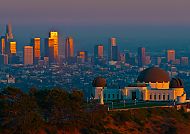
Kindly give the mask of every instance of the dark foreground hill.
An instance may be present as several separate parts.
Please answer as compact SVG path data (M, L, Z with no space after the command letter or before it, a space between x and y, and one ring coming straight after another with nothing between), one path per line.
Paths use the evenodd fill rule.
M108 112L106 107L98 105L94 102L89 103L91 104L86 104L83 99L83 94L79 91L74 90L71 92L67 92L61 89L43 90L32 89L27 93L23 93L20 89L12 88L7 88L0 91L0 134L63 134L76 134L80 133L85 134L113 134L136 134L140 133L145 134L149 133L152 134L176 134L178 133L189 134L190 130L190 113L185 113L183 109L181 110L177 110L174 108L152 108L136 109L125 111L120 111Z

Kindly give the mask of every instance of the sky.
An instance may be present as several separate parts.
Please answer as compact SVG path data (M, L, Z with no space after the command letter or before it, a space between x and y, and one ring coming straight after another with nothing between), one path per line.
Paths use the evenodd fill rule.
M1 0L0 7L0 35L4 33L6 23L11 22L13 27L13 32L20 45L21 46L29 43L29 38L37 36L44 37L48 36L48 32L51 30L56 30L60 32L60 36L64 39L67 35L72 35L75 40L76 48L79 49L86 47L87 50L92 48L95 44L99 43L106 44L109 37L114 36L118 38L118 43L121 47L121 49L132 48L140 45L144 45L148 47L154 47L167 46L168 48L186 46L190 45L190 15L189 17L190 9L190 0Z

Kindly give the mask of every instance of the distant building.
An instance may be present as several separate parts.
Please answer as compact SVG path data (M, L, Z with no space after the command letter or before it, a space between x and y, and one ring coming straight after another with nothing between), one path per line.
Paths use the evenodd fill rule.
M5 36L1 36L0 41L0 54L5 54L5 52L6 48L5 50L6 44L6 37Z
M100 44L101 45L96 45L94 48L94 58L103 58L104 56L104 46Z
M55 61L54 57L55 59L54 54L54 39L52 38L48 38L46 39L45 40L45 57L49 57L49 63L54 63Z
M33 65L33 47L31 46L24 46L24 65Z
M84 63L88 61L88 55L87 51L78 51L77 56L77 62L80 63Z
M68 37L66 40L65 49L65 56L66 60L69 60L74 58L74 41L72 37Z
M139 47L138 50L138 66L141 67L145 65L146 63L146 51L144 47Z
M34 38L32 39L31 40L31 45L33 46L33 50L34 62L36 65L38 63L38 59L39 61L41 57L40 44L41 46L40 39L41 38Z
M181 57L181 65L183 66L187 66L189 63L188 57Z
M175 60L175 50L167 50L167 62L174 62Z
M59 59L59 55L58 57L59 53L58 55L59 49L59 41L58 32L52 31L49 33L49 38L53 39L54 41L54 45L53 49L54 51L53 50L54 58L54 62L56 62L57 63Z
M6 25L6 36L8 40L11 39L13 39L12 28L12 27L11 23L10 23Z
M108 60L111 61L118 61L118 55L119 57L118 52L118 47L116 43L116 38L113 38L113 37L109 39L108 52Z
M17 43L14 41L10 41L9 44L9 54L12 55L16 55L17 51Z

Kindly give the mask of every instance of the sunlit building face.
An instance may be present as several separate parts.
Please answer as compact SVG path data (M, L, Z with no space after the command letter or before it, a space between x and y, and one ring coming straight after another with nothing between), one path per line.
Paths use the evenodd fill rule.
M58 39L59 41L58 36L58 32L50 32L49 35L50 38L54 39L54 57L55 61L58 61L58 56L59 47L59 43Z
M99 58L103 58L104 50L104 46L103 45L99 45L98 48L98 56Z
M167 60L168 62L175 61L175 50L168 50L167 53Z
M17 45L15 41L12 41L9 43L10 47L10 54L12 54L12 55L16 54L17 48L16 50L16 45Z
M1 54L5 54L5 38L3 36L1 39L1 43L0 41L1 45Z
M71 57L74 57L74 42L72 37L68 37L66 40L65 53L66 60L67 59Z
M24 46L24 65L32 65L33 63L33 47L31 46Z
M33 47L34 51L33 49L34 53L34 58L37 60L41 59L40 58L40 38L34 38L33 41Z

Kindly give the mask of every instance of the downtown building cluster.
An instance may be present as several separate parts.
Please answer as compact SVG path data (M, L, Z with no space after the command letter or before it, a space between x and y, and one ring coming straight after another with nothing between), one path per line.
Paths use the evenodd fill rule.
M5 35L1 36L0 41L0 65L14 64L35 65L63 64L64 63L72 64L75 63L92 63L96 65L107 65L105 64L114 65L118 65L118 63L124 63L125 65L129 65L142 67L152 65L159 65L163 63L175 65L179 65L186 66L189 64L188 57L182 56L180 58L176 58L175 50L167 50L164 56L154 56L146 53L146 49L143 47L139 47L137 53L133 53L129 51L124 51L120 52L117 43L117 39L113 37L109 39L108 46L107 54L105 54L105 49L103 44L99 44L94 46L94 51L93 56L88 56L88 52L84 50L82 51L77 51L75 56L75 50L74 41L73 37L70 36L66 38L65 45L60 40L58 31L50 31L48 37L44 39L37 37L31 39L30 44L23 47L23 51L20 53L18 53L17 46L18 45L13 36L11 24L6 25L6 31Z

